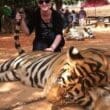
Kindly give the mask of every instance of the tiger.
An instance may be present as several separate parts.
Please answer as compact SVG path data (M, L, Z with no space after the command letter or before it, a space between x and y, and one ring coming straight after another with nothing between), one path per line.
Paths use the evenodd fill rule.
M14 58L7 60L4 62L0 64L0 82L17 81L19 81L26 85L34 87L39 91L37 92L41 91L38 95L40 96L37 96L41 98L44 97L48 97L48 93L49 95L51 92L50 90L53 85L56 81L60 73L60 68L67 63L65 59L67 58L66 52L60 52L62 53L57 52L51 53L53 52L45 52L39 51L37 52L27 53L23 53ZM62 92L59 87L59 93L57 94L61 94L60 91ZM48 101L48 98L47 99Z
M47 97L50 102L54 103L54 106L59 105L64 105L73 104L80 106L85 110L93 110L95 106L95 101L93 96L93 92L99 89L99 88L104 89L106 85L110 84L110 55L106 54L106 52L101 50L91 48L89 49L85 49L80 52L79 51L79 50L72 47L69 50L68 59L67 63L62 67L60 71L61 73L53 87L52 85L51 91L57 91L56 94L48 94L48 97ZM74 50L73 54L74 53L76 53L76 56L72 54L72 51ZM109 94L110 94L110 90L106 90ZM92 92L90 91L94 88L95 88L94 91ZM59 90L63 91L59 94ZM101 93L99 92L98 92L99 94Z
M76 27L71 26L73 25L69 25L64 29L63 30L63 34L66 40L84 40L88 38L91 39L95 38L95 36L91 28L89 27L83 27L83 28L78 26Z
M44 52L40 51L28 53L23 53L14 58L8 60L3 63L0 64L0 80L1 82L14 81L19 81L26 85L34 87L39 91L40 89L41 91L38 95L38 97L42 98L46 98L47 101L52 103L53 104L53 108L59 106L59 104L63 105L67 105L69 103L75 104L85 108L86 109L88 105L91 106L93 102L92 98L88 91L93 87L99 87L105 85L110 82L109 81L109 59L108 55L105 54L100 51L97 51L93 49L85 49L81 51L81 54L76 47L70 47L67 51L61 52ZM90 58L88 55L90 55L91 54Z

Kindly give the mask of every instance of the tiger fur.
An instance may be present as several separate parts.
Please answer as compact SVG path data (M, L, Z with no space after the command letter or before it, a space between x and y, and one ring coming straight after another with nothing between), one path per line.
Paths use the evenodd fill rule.
M99 50L95 49L86 49L81 51L81 54L78 50L76 56L72 54L73 48L71 47L68 53L70 53L68 59L68 63L62 67L61 71L61 76L60 76L55 84L55 88L54 85L51 89L51 91L54 91L54 89L59 91L59 87L61 91L62 91L59 97L59 100L56 101L56 96L58 97L59 94L51 94L48 95L48 99L51 102L59 105L59 102L61 105L70 104L75 104L80 106L86 110L93 110L95 106L95 102L93 96L91 95L95 93L90 91L95 87L94 91L99 88L103 88L102 89L107 85L110 84L110 56L106 54L106 52L104 51ZM110 95L110 91L109 89L109 93ZM103 53L105 52L105 54ZM50 96L50 100L49 98ZM100 95L100 92L99 93Z
M19 19L17 19L15 25L14 39L15 43L15 47L18 51L19 54L25 53L25 51L23 50L19 41L20 31L21 20Z

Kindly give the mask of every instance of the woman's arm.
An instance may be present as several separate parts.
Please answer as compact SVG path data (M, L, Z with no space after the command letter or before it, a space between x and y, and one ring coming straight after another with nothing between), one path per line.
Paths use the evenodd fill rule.
M21 28L26 35L30 35L30 30L28 24L26 22L26 14L24 13L20 14L18 11L16 14L16 20L20 20L21 22ZM32 24L31 22L30 24ZM32 27L32 26L31 25L31 27Z
M50 47L51 48L47 48L44 50L48 51L50 51L54 52L56 48L57 48L60 43L62 39L62 37L59 33L58 35L56 35L55 39Z
M55 51L62 41L63 37L62 31L63 29L63 21L61 16L58 12L54 11L53 17L54 21L53 19L54 23L53 21L54 29L54 30L56 34L55 38L53 42L50 47L51 48L47 48L44 50L51 51Z
M28 27L25 21L25 19L22 19L21 22L21 27L24 33L29 36L30 34L29 28Z

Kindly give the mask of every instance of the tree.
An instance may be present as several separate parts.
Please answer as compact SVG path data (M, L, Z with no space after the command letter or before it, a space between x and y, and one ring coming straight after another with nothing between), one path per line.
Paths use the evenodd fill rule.
M61 9L63 2L63 0L54 0L56 7L57 10Z
M86 0L63 0L63 3L66 4L70 5L71 4L77 4L78 2L79 1L84 1Z

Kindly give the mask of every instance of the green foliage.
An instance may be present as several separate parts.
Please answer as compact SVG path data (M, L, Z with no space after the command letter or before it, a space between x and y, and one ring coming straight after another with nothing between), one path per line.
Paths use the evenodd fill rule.
M12 5L13 4L18 7L21 6L27 6L36 5L36 4L38 0L0 0L0 7L4 6L5 5ZM57 4L61 4L62 1L64 4L72 5L70 4L75 4L80 0L52 0L53 2ZM83 1L85 0L81 0L79 1Z
M73 4L77 4L78 2L79 1L84 1L86 0L63 0L63 3L66 4L70 5Z
M0 0L0 7L6 5L10 5L14 4L16 6L22 6L31 5L35 5L37 1L37 0Z

